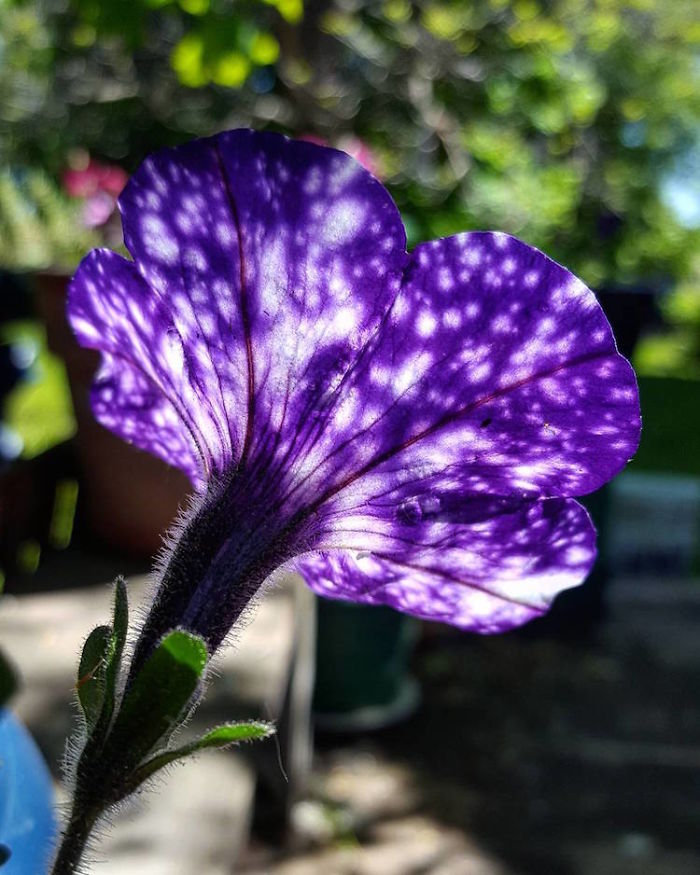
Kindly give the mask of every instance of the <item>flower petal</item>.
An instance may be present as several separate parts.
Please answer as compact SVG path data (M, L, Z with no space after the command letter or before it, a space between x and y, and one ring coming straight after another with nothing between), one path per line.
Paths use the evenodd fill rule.
M349 501L353 507L404 483L417 494L439 490L463 494L554 496L581 495L597 489L623 467L638 445L640 423L635 375L626 360L617 353L610 327L592 292L570 273L537 250L513 238L493 233L470 233L417 247L401 292L372 349L345 388L347 402L337 407L338 415L307 460L305 481L322 484L320 504Z
M546 612L558 592L582 583L595 559L595 531L584 508L572 499L535 500L475 498L460 512L426 512L419 521L407 514L389 538L383 533L384 550L369 553L357 552L365 541L360 533L345 533L344 544L323 552L303 554L292 565L319 595L372 604L384 604L417 617L450 623L466 630L483 633L501 632L524 623Z
M317 428L325 404L374 331L394 298L406 260L405 233L395 206L382 186L351 158L334 150L253 131L235 131L159 153L148 159L131 179L120 199L126 242L145 281L164 303L185 352L185 378L221 434L218 451L213 438L207 441L213 471L223 471L250 455L284 458L289 466L303 454L309 431Z
M196 483L202 478L208 437L216 427L209 418L208 405L202 405L193 388L183 376L181 345L169 311L162 300L152 292L132 263L108 250L94 250L83 261L70 286L68 300L68 313L72 328L81 345L101 350L103 358L92 392L93 409L99 421L128 441L180 468Z
M120 358L103 352L101 365L96 375L91 394L92 409L97 421L123 439L160 458L183 471L197 487L201 488L201 464L195 447L177 411L160 389L138 369L130 367Z

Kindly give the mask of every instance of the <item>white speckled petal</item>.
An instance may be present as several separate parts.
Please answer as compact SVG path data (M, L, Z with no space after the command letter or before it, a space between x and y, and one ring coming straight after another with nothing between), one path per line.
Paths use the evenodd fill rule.
M636 381L628 362L617 353L610 328L592 293L563 268L522 242L500 234L464 234L416 248L403 288L364 366L355 371L352 389L363 402L361 419L353 421L354 431L310 474L327 484L319 505L318 544L324 552L320 564L305 556L301 566L314 590L334 593L333 574L337 571L340 596L350 598L355 585L358 600L380 601L408 611L402 592L411 592L421 605L409 612L430 616L429 597L436 598L435 616L446 611L442 591L463 628L472 628L465 612L471 604L492 605L500 629L541 612L557 591L582 582L593 560L593 532L584 511L574 502L540 502L538 498L584 494L599 487L621 469L637 447L640 424ZM547 509L561 511L561 518L537 535L532 516ZM505 579L511 592L522 593L526 607L498 603L500 581ZM358 564L353 554L340 558L343 548L373 557ZM474 615L474 627L493 628L485 614ZM514 502L524 502L531 510L502 514ZM465 528L464 517L475 513L484 517Z
M335 419L328 427L318 464L306 473L327 485L325 496L354 504L407 482L409 494L427 490L452 491L463 495L578 496L595 490L617 473L633 454L639 441L640 419L636 379L628 362L617 352L610 327L592 292L571 274L537 250L505 234L471 233L419 246L414 252L401 292L365 360L355 370Z
M345 534L345 547L299 556L292 564L319 595L371 604L384 604L421 618L446 622L469 631L488 634L506 631L545 613L558 592L582 583L595 558L595 533L585 510L570 498L535 501L477 498L461 511L446 515L434 510L417 519L406 511L403 521L391 533L381 532L376 536L382 547L371 552L358 552L359 545L366 542L359 532Z
M406 259L404 230L395 206L382 186L351 158L340 152L270 134L238 130L153 155L135 173L120 200L127 245L144 280L164 302L182 347L182 366L192 390L207 407L216 433L205 435L211 472L221 473L247 457L281 459L288 470L298 461L328 399L373 332L395 296Z
M173 361L173 350L179 347L168 311L143 280L132 263L108 250L94 250L85 259L69 290L69 318L77 338L82 345L100 350L103 358L92 389L92 406L98 421L124 439L183 470L195 482L200 484L203 468L197 435L206 430L208 411L198 400L183 381L181 368L164 368L160 362Z

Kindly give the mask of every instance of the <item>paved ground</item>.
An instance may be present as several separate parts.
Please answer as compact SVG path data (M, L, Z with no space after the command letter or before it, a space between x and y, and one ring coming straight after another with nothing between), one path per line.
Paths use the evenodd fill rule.
M399 727L362 738L319 737L311 792L292 811L292 829L285 849L258 830L234 867L237 828L243 834L253 783L248 764L234 755L214 754L172 774L181 787L148 799L119 824L103 849L112 861L93 867L96 873L128 872L143 875L218 875L233 871L246 875L697 875L700 864L700 581L655 580L613 582L609 618L585 641L515 635L482 640L430 628L416 654L415 671L422 684L424 702L417 715ZM69 714L65 706L76 643L89 627L105 591L92 589L79 593L34 597L34 618L43 639L21 625L30 621L27 603L10 600L0 607L0 636L20 661L22 645L33 668L19 707L54 763ZM268 601L229 663L222 667L222 682L265 694L264 665L291 627L288 605L280 595Z
M415 663L424 691L424 706L413 719L400 727L360 740L319 738L314 802L297 812L297 827L318 843L320 849L280 861L260 846L239 871L253 875L370 875L393 872L409 875L695 875L700 868L700 581L653 580L618 580L611 586L609 617L584 640L534 639L526 634L484 639L441 633L424 641Z

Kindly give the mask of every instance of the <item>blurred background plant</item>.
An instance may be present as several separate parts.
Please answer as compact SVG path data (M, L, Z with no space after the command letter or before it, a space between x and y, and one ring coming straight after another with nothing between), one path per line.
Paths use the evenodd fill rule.
M614 311L615 329L624 352L630 354L642 328L634 359L641 375L692 378L700 376L700 27L694 0L378 0L0 0L0 266L16 271L68 273L94 244L120 245L115 199L128 174L153 149L235 126L268 127L336 145L354 155L386 183L402 211L412 246L420 240L474 228L500 228L541 248L582 277Z
M36 166L58 178L76 147L131 169L153 148L235 125L273 126L297 135L313 134L335 143L350 136L359 137L375 156L377 170L395 196L408 223L412 241L475 227L498 227L518 235L560 258L593 286L642 282L664 286L686 278L700 234L698 208L687 183L689 162L698 149L700 106L697 5L691 0L554 0L545 4L530 0L336 2L199 0L36 0L5 0L1 5L0 158L6 167Z
M4 268L22 271L48 269L70 271L88 249L99 244L99 236L83 220L81 207L77 199L69 197L51 177L41 169L24 168L4 169L0 174L0 263Z
M687 378L700 379L700 261L695 261L695 269L661 304L662 310L667 327L665 332L652 334L641 339L636 352L636 366L640 373Z

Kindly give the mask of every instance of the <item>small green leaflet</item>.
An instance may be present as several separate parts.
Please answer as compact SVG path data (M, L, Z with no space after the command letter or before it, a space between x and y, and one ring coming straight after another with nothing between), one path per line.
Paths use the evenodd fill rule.
M145 781L161 769L176 761L193 755L208 748L224 748L237 743L265 739L275 734L275 728L272 724L261 721L251 721L223 724L212 729L196 740L177 748L160 752L137 768L130 777L126 795L134 791Z
M97 740L105 734L113 714L116 695L116 688L128 627L128 601L126 583L123 577L118 577L115 584L112 626L102 625L92 630L85 643L80 661L76 687L80 704L84 714L89 735Z
M92 630L84 645L80 660L76 688L79 700L89 732L93 729L101 713L104 699L105 685L105 673L112 634L111 626L101 625Z

